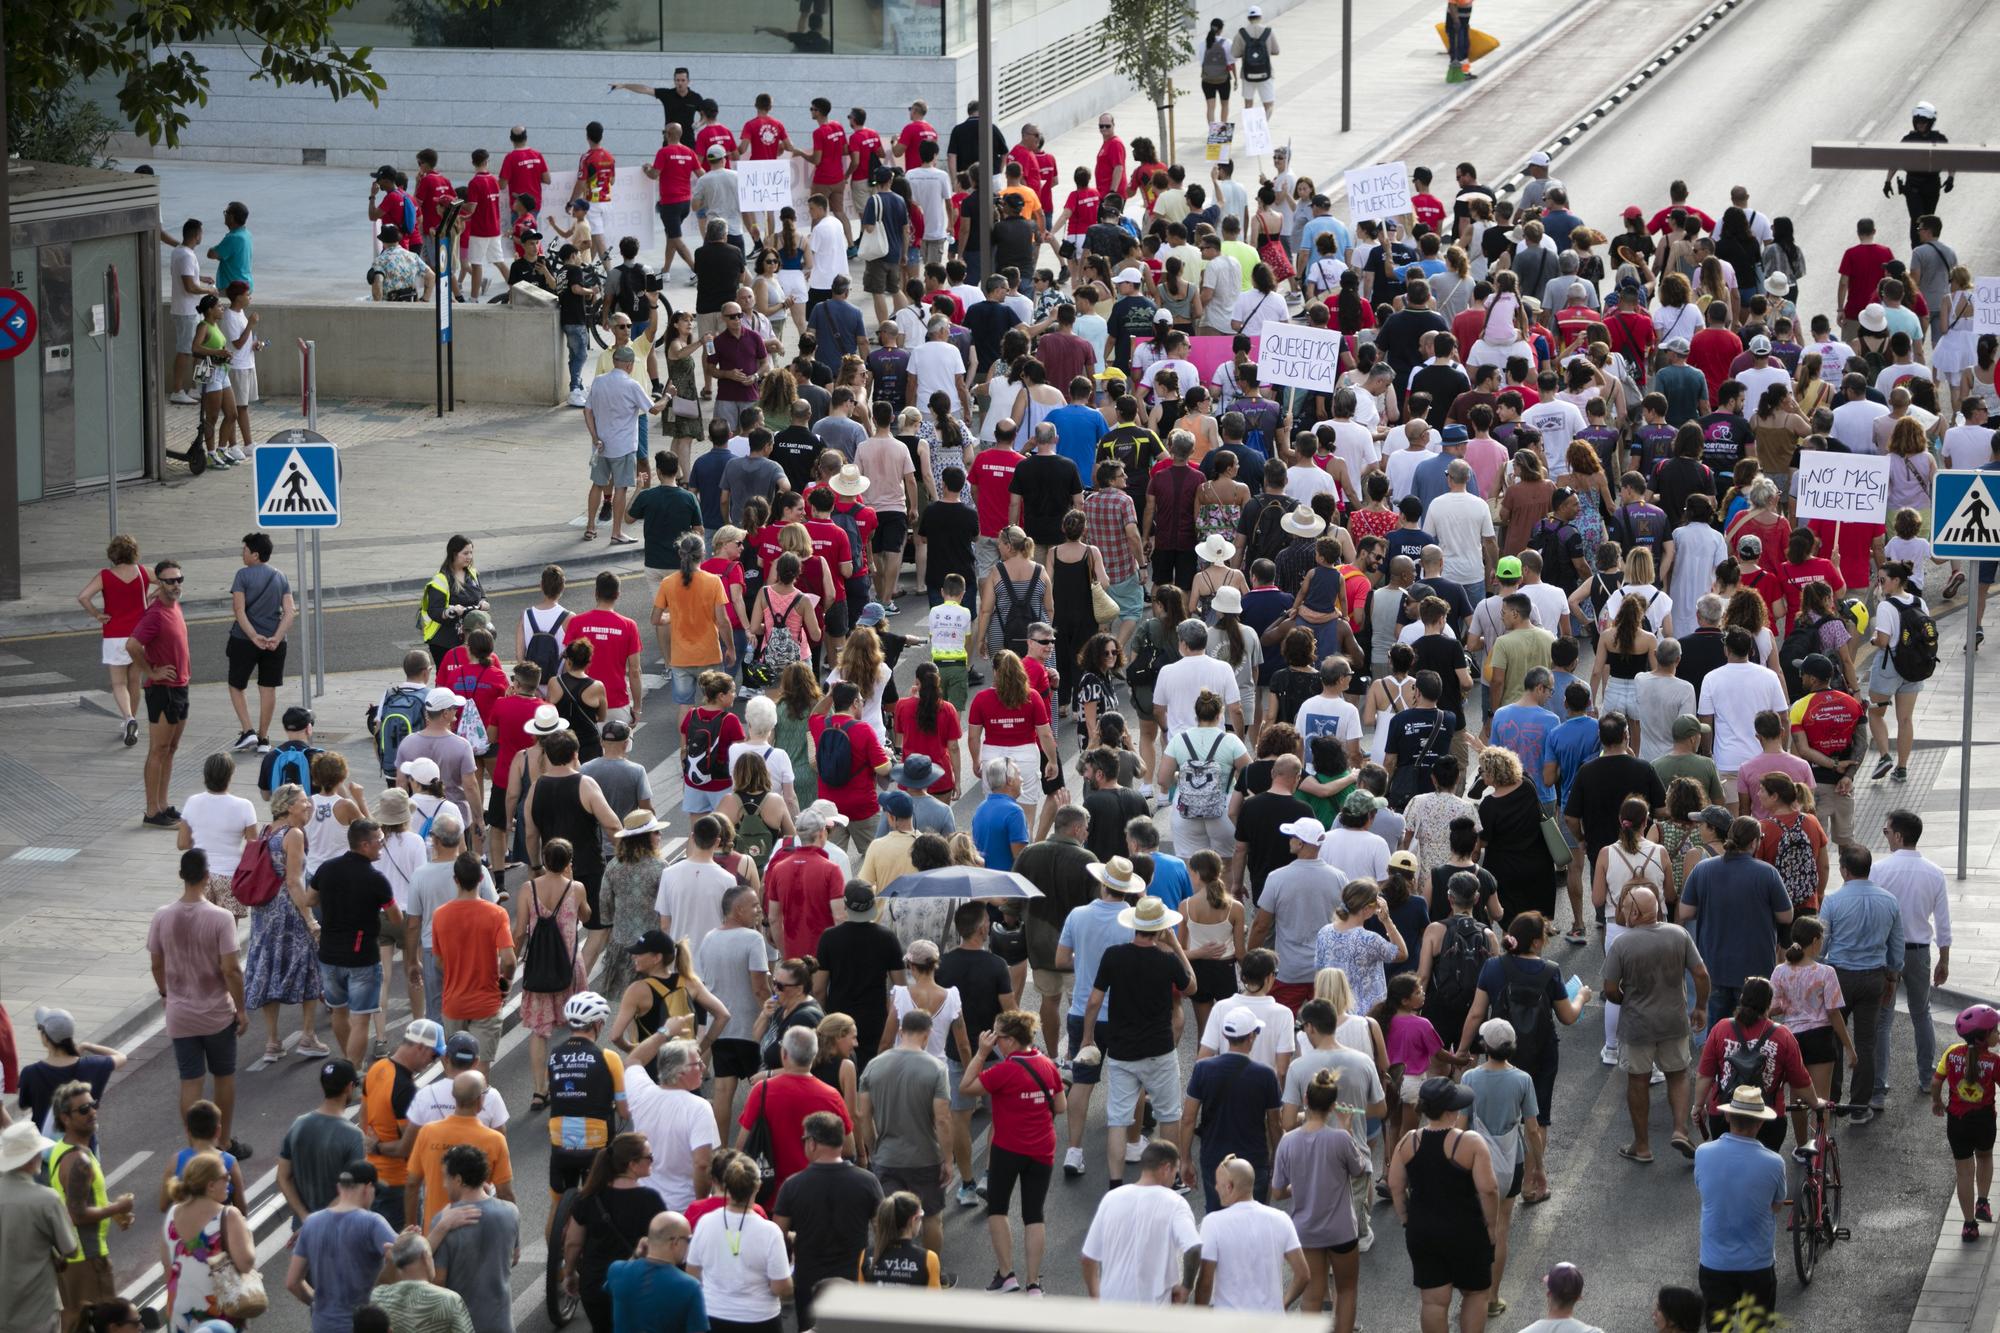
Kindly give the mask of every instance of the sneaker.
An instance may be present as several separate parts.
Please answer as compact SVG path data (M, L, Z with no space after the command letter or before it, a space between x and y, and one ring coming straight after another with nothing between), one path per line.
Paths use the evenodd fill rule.
M258 736L257 753L261 754L270 754L275 747L267 736Z
M1980 1239L1979 1223L1975 1221L1966 1221L1961 1228L1961 1241L1966 1242L1974 1242Z
M124 721L122 729L122 742L125 747L135 746L139 733L139 724L136 717L128 717Z
M974 1188L976 1195L983 1200L988 1196L988 1177L986 1173L982 1172Z
M169 820L177 822L181 819L181 813L176 806L169 806L164 808L160 813L166 816Z
M972 685L982 685L987 682L984 674L975 669L968 668L967 675L968 683Z
M1658 1086L1664 1083L1665 1079L1664 1074L1656 1068L1651 1071L1649 1078L1649 1086Z
M1071 1179L1080 1178L1084 1173L1085 1169L1084 1154L1082 1148L1072 1147L1066 1150L1064 1157L1063 1169L1065 1177Z
M886 615L892 617L900 614L900 609L898 604L894 601L890 601L885 605L884 610Z
M957 1189L955 1195L957 1204L962 1207L976 1206L980 1201L980 1196L972 1185L961 1183Z
M1172 1187L1178 1195L1188 1195L1191 1191L1190 1187L1181 1173L1177 1172Z
M1993 1220L1991 1205L1987 1198L1982 1197L1975 1200L1974 1216L1976 1221L1990 1224Z
M1605 1044L1600 1051L1600 1062L1607 1067L1615 1067L1618 1062L1619 1050L1615 1044Z
M253 1147L236 1138L232 1138L228 1147L229 1152L240 1161L248 1160L254 1156L254 1151Z
M1899 784L1907 782L1908 778L1908 772L1906 767L1898 766L1892 770L1891 777L1891 782Z
M572 388L569 393L567 401L569 406L573 408L581 408L585 406L585 394L581 388Z
M1045 1294L1042 1287L1039 1283L1030 1283L1024 1289L1024 1295L1030 1298L1041 1298Z
M250 461L250 455L239 445L231 445L225 452L226 456L236 462Z
M170 394L168 400L171 404L184 405L198 405L199 401L189 390L177 390Z
M1020 1289L1016 1274L1010 1271L1004 1274L996 1271L986 1287L986 1291L1006 1294L1016 1292Z
M1870 1123L1876 1114L1872 1108L1859 1108L1849 1113L1850 1123L1854 1125L1864 1125Z
M1371 1230L1357 1237L1357 1250L1361 1253L1368 1253L1372 1248L1375 1241L1375 1233Z
M149 815L142 816L142 824L148 827L171 830L177 827L177 819L166 812L162 811Z
M1131 1141L1126 1144L1124 1152L1124 1161L1128 1164L1138 1163L1141 1159L1144 1147L1143 1141Z
M1138 794L1149 801L1153 800L1156 794L1153 784L1149 783L1141 783L1138 788Z
M1871 1095L1870 1106L1872 1110L1879 1114L1886 1110L1887 1093L1885 1089L1878 1089Z
M1885 777L1895 765L1892 757L1885 756L1879 759L1871 774L1871 780L1878 781Z
M244 729L230 746L232 751L240 752L256 748L258 738L254 729Z

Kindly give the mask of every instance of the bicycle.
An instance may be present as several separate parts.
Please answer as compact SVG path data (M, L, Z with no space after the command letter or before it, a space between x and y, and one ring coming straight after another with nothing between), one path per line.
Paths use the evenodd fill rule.
M1804 1171L1793 1198L1790 1225L1795 1266L1802 1287L1810 1284L1822 1250L1829 1250L1836 1241L1850 1239L1850 1230L1839 1225L1843 1189L1837 1147L1829 1126L1830 1115L1850 1113L1857 1107L1825 1102L1816 1107L1794 1100L1788 1109L1807 1112L1813 1120L1810 1141L1795 1151L1795 1161L1802 1155Z

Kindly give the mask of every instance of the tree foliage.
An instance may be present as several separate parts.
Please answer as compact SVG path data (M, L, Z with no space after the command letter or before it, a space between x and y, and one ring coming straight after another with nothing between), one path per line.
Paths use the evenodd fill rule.
M111 136L120 128L118 122L98 105L67 91L34 108L29 116L18 118L10 116L8 126L9 150L26 160L82 167L107 167L113 164L104 154Z
M1194 58L1193 30L1199 14L1193 0L1110 0L1108 12L1099 25L1099 52L1109 58L1113 68L1145 93L1158 106L1164 106L1171 89L1173 72Z

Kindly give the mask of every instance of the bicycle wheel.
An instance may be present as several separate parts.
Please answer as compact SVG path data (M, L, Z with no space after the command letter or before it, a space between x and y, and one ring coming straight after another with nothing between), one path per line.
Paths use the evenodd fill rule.
M1824 1217L1827 1238L1830 1242L1840 1220L1843 1189L1841 1179L1837 1146L1831 1138L1826 1138L1822 1158L1823 1181L1822 1186L1825 1200Z
M1802 1286L1811 1284L1820 1246L1820 1227L1812 1182L1809 1177L1800 1187L1794 1198L1791 1223L1792 1245L1796 1271Z
M551 1239L545 1264L545 1308L552 1327L560 1330L575 1317L580 1307L580 1297L565 1290L562 1282L561 1239L565 1232L577 1192L573 1189L564 1192L553 1210L549 1232Z

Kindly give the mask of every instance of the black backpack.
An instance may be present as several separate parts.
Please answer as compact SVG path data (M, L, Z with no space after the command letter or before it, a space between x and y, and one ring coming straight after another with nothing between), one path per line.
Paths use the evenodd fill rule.
M527 608L524 613L527 617L531 633L523 653L524 660L532 662L541 669L543 683L555 678L559 673L562 656L561 632L570 615L570 611L562 610L550 625L543 626L537 618L533 608Z
M1273 496L1266 499L1256 518L1249 540L1249 562L1261 558L1274 560L1294 539L1282 527L1283 520L1292 512L1293 502L1289 497Z
M1739 1030L1737 1046L1724 1058L1724 1067L1718 1088L1718 1098L1724 1103L1729 1102L1738 1087L1751 1087L1762 1091L1765 1068L1765 1053L1771 1043L1768 1030L1763 1038L1753 1039L1745 1038Z
M1517 1067L1532 1070L1539 1067L1548 1043L1553 1036L1545 975L1539 966L1529 974L1517 969L1517 958L1502 958L1502 987L1495 1016L1507 1019L1515 1029L1516 1044L1513 1062Z
M1818 651L1816 646L1821 628L1831 621L1832 617L1801 614L1795 618L1780 648L1781 665L1789 698L1797 699L1806 692L1797 664L1806 656ZM1836 661L1836 673L1840 669ZM1837 686L1842 682L1831 682Z
M1579 578L1567 549L1568 537L1574 533L1574 525L1551 517L1545 517L1538 522L1531 536L1530 546L1541 558L1546 581L1566 591L1573 591Z
M1002 647L1026 658L1028 628L1036 620L1032 604L1043 580L1041 567L1036 565L1024 592L1001 571L999 580L1007 589L1008 605L1002 620Z
M684 779L685 785L694 786L727 777L727 773L714 770L714 752L720 740L723 712L707 718L694 711L687 713L686 731L683 746Z
M1433 965L1426 1007L1440 1014L1462 1014L1468 1011L1477 990L1477 977L1490 956L1486 930L1471 916L1453 916L1446 919L1443 942Z
M614 294L612 298L614 310L636 320L640 297L647 285L647 275L643 264L635 262L617 265L612 271L616 279Z
M575 945L565 945L556 913L542 914L537 900L534 904L535 921L526 943L522 974L522 985L525 992L541 994L561 994L574 989ZM533 895L534 889L531 885L527 892ZM582 938L580 930L575 938Z
M1240 59L1241 76L1246 80L1254 81L1268 79L1272 72L1269 44L1271 31L1268 27L1262 34L1254 36L1245 28L1240 28L1239 33L1243 46L1243 53Z
M817 742L815 766L819 782L824 786L841 787L851 781L854 769L854 757L852 741L847 732L850 718L837 725L829 721Z
M1938 631L1934 620L1915 597L1888 599L1899 612L1898 634L1889 647L1890 661L1897 674L1905 681L1920 682L1929 679L1935 672L1938 662Z

